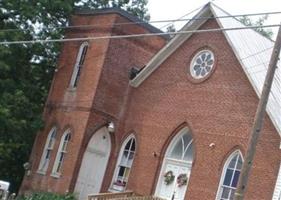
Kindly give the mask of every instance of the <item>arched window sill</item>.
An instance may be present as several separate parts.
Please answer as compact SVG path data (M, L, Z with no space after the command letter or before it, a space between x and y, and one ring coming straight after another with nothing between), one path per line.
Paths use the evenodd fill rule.
M46 175L46 171L39 170L38 169L36 173L42 175Z
M74 93L72 92L76 92L77 88L77 87L70 86L67 88L67 92Z
M56 178L60 178L61 176L61 174L59 173L51 173L51 175L49 176Z
M125 188L122 189L124 190L119 190L115 189L111 186L108 190L108 192L114 193L118 193L126 191L125 190Z

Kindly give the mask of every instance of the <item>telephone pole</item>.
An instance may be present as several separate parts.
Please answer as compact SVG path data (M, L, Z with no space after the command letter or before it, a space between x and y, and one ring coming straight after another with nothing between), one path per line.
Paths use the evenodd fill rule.
M271 57L264 83L261 96L259 102L255 116L254 123L251 132L250 139L245 157L238 184L237 189L234 196L234 200L243 200L247 185L250 171L252 166L253 160L255 154L259 136L260 136L263 123L263 119L266 112L266 107L273 80L274 74L277 67L277 63L279 59L280 50L281 44L281 26L280 26Z

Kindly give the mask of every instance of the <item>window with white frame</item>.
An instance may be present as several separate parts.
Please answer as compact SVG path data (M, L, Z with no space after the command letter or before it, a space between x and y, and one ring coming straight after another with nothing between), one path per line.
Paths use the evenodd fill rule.
M63 162L65 158L67 151L67 147L69 142L71 138L71 134L70 130L66 130L68 131L65 131L61 139L60 143L56 157L53 167L52 175L58 176L61 175L61 171Z
M234 198L234 194L237 187L238 180L240 175L241 167L242 169L243 159L241 153L237 150L230 155L225 164L224 167L221 178L217 196L216 200L231 200Z
M88 48L88 42L83 42L85 43L82 43L79 49L77 56L75 65L73 71L70 83L70 87L74 88L77 87L78 82L81 74L81 72L85 59Z
M167 158L174 159L174 160L183 161L187 162L192 163L193 159L193 142L192 135L190 134L184 133L186 134L182 134L177 140L176 143L172 144L173 145L174 145L172 149L167 154Z
M215 60L213 52L207 49L206 49L197 53L193 58L190 65L190 73L193 78L198 79L204 78L209 74L210 74L214 66L214 62Z
M126 139L123 144L119 154L118 161L115 172L114 177L112 183L111 189L117 191L124 191L126 188L129 176L130 171L132 166L135 154L136 146L136 141L134 136L132 135Z
M39 165L37 173L45 174L47 170L49 163L51 155L51 153L54 147L56 135L57 129L56 127L53 127L49 133L45 144L44 148Z

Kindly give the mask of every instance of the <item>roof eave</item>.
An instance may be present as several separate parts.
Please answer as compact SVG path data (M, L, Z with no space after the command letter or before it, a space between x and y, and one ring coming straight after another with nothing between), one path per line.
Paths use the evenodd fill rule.
M158 68L171 54L175 52L177 48L183 44L188 38L190 38L193 33L189 33L187 34L178 34L172 39L148 62L146 66L134 79L129 82L131 86L136 88ZM209 3L193 18L199 18L199 20L192 20L187 23L182 29L182 31L196 30L208 20L208 17L211 17L213 14L210 8L210 4Z
M152 33L163 33L163 31L150 24L149 22L146 22L139 18L135 16L120 8L114 7L112 8L93 9L78 9L74 11L74 15L85 15L83 16L92 15L98 15L115 14L119 14L119 15L124 17L140 26L141 26L146 29ZM168 40L171 38L167 35L159 35L166 40Z

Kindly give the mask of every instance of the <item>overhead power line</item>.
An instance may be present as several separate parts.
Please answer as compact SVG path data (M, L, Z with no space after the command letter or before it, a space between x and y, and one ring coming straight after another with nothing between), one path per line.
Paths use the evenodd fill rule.
M162 20L158 20L147 22L142 21L138 22L123 22L112 24L100 23L92 25L80 25L68 26L54 27L50 27L46 29L62 29L89 28L97 28L97 27L110 25L111 26L133 25L144 24L163 23L168 23L189 21L202 20L211 19L230 18L234 18L247 16L248 17L253 16L266 15L270 15L281 14L281 11L276 11L278 12L271 12L253 13L247 14L231 15L207 17L188 18L180 19ZM21 29L2 29L0 32L5 32L20 31L24 31ZM189 13L189 14L195 11L197 10L195 10ZM163 26L164 27L167 25Z
M193 10L182 16L177 19L176 18L176 21L169 22L169 23L160 27L159 29L162 29L173 24L175 23L173 22L177 22L177 20L180 20L189 15L202 8L205 4L203 4L203 5Z
M149 37L153 36L174 35L182 34L199 33L211 32L226 31L230 31L248 29L261 28L278 27L281 25L277 24L271 24L273 25L253 26L247 26L241 27L227 28L209 29L197 30L187 31L169 32L153 33L141 34L121 35L106 36L92 37L75 38L57 39L36 40L20 41L8 41L0 42L0 45L23 44L46 43L59 42L63 42L84 41L92 40L113 39L121 39L130 38Z

